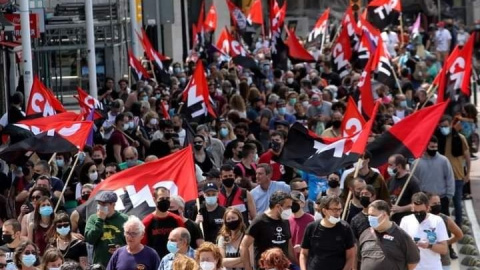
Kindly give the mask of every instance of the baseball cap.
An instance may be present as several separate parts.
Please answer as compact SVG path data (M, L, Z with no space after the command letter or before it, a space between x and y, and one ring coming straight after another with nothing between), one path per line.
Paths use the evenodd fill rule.
M112 191L104 191L97 195L95 200L99 202L112 203L117 202L118 197L116 193Z
M216 184L212 182L209 182L205 184L203 188L203 192L205 193L211 191L217 191L218 193L218 188Z
M301 192L297 191L292 191L290 195L291 195L291 196L294 201L298 201L305 202L305 197Z

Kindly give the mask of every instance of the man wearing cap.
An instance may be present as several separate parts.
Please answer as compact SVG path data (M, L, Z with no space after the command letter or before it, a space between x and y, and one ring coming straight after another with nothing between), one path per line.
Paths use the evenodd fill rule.
M300 254L301 249L301 245L303 238L305 230L308 224L314 221L314 216L308 213L304 213L304 208L306 204L306 200L304 195L299 191L292 191L290 195L293 200L291 210L292 208L292 215L288 218L292 240L292 243L294 250L296 258L298 259Z
M94 246L93 262L106 266L116 249L126 244L123 226L127 220L128 216L115 210L115 205L118 198L116 193L112 191L103 191L96 195L97 206L97 210L96 214L92 214L88 219L85 230L85 241Z
M196 205L195 209L193 214L196 218L195 222L198 224L203 223L203 228L205 241L207 241L215 243L219 231L223 224L223 218L226 208L219 205L218 202L218 192L219 190L217 184L213 182L209 182L204 185L203 190L205 202L201 204L199 211Z
M330 102L326 101L323 100L322 95L317 94L313 94L311 100L311 106L308 107L307 112L307 117L310 118L314 117L325 123L329 121L332 113L331 109L332 105Z
M279 99L276 105L277 109L277 113L271 120L270 118L269 127L270 131L275 129L275 122L280 121L287 121L291 126L294 122L295 124L296 119L294 115L288 114L286 110L286 103L284 99Z
M446 58L449 53L450 49L450 46L452 38L450 31L444 28L445 24L443 21L441 21L437 23L437 31L435 32L434 43L435 41L436 51L437 57L439 61L443 62Z

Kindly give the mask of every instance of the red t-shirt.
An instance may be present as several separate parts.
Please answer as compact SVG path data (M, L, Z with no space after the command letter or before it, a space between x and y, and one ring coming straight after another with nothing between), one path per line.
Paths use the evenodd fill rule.
M308 213L305 213L304 215L299 218L296 218L292 215L289 219L289 223L291 235L292 244L293 246L297 245L301 245L307 225L314 221L314 216ZM297 258L299 258L299 253L296 253Z
M168 236L172 230L178 227L185 227L184 223L181 217L172 213L168 212L167 216L163 218L158 217L153 213L146 216L142 221L145 226L145 232L144 236L142 240L142 244L147 245L155 249L160 257L161 258L169 253L166 246L168 241Z
M258 163L259 164L263 163L270 164L272 168L272 176L271 180L276 181L280 180L285 172L284 166L282 164L278 163L273 160L273 154L272 150L269 150L260 156Z

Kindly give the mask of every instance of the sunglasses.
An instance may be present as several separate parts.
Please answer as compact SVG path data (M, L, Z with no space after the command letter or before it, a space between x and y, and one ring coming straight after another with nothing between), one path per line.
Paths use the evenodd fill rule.
M42 197L40 196L31 196L31 200L33 201L38 200Z
M58 224L57 223L56 228L61 229L62 227L65 228L69 227L71 225L67 223L63 223L65 224Z
M304 187L306 188L295 189L295 191L298 191L303 192L308 190L308 187Z
M35 255L36 257L37 253L38 252L33 251L24 251L24 255Z

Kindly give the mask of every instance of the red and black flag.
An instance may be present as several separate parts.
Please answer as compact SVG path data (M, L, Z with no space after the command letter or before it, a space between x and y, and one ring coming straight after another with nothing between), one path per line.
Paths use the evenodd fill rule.
M400 0L374 0L369 3L367 8L368 12L368 19L374 26L383 31L386 27L398 20L399 16L402 11L401 2Z
M172 59L163 55L154 49L150 41L146 32L142 28L142 35L140 35L137 31L137 35L142 43L142 46L149 61L150 61L160 70L162 70L169 66L172 61Z
M343 137L350 137L361 131L366 122L365 120L359 111L357 106L355 102L351 96L348 99L347 107L342 121L341 128L341 133Z
M227 4L230 14L232 21L233 19L234 24L240 31L244 31L246 29L247 25L247 18L240 8L234 4L231 0L226 0Z
M129 64L132 70L132 73L137 81L144 79L148 79L151 77L150 76L147 71L143 66L139 60L134 56L133 52L130 49L128 50Z
M389 55L386 51L382 41L380 38L377 48L376 52L373 58L371 69L376 71L375 79L380 82L386 85L391 89L394 89L396 85L396 81L394 73L395 72L391 64Z
M118 199L116 203L116 209L121 212L141 218L153 212L156 206L156 202L152 195L154 190L159 187L164 187L170 190L171 195L179 195L186 201L195 200L198 196L197 183L195 175L195 167L193 159L192 147L188 147L158 160L133 167L115 174L98 184L92 192L88 201L78 211L85 211L83 207L86 207L87 216L96 212L96 206L95 197L105 191L113 191L118 194Z
M286 44L288 47L288 55L292 63L293 64L305 62L315 62L314 58L300 43L294 32L295 31L291 29L289 30L288 31L288 38L286 42Z
M368 33L364 32L362 36L358 47L356 50L356 59L355 57L353 58L357 60L352 64L357 68L360 69L364 69L366 66L370 58L372 58L375 52L375 50L372 45L368 36Z
M59 100L54 96L53 92L48 89L40 80L37 76L35 76L31 91L27 105L26 110L26 115L48 117L62 112L67 112L63 106Z
M271 51L273 67L286 71L288 70L288 48L285 44L281 36L285 18L286 10L286 0L281 8L279 8L276 0L271 0L270 7L271 5L270 16L270 22L271 44Z
M296 123L290 128L288 135L288 139L284 147L279 161L284 165L310 173L318 175L325 175L350 165L357 161L364 153L367 141L371 131L372 126L375 118L371 118L365 125L362 130L353 136L344 138L327 138L319 137L311 131L305 128L302 124Z
M209 116L215 118L216 116L209 93L207 81L205 75L205 71L201 60L196 61L196 65L194 73L186 87L183 93L183 101L182 112L186 117L188 121L193 121L199 123L204 123Z
M401 154L407 158L419 158L423 153L447 106L448 101L428 107L424 108L408 116L401 121L394 125L388 130L368 145L367 150L373 155L369 165L373 167L378 167L386 163L391 155L396 154Z
M308 42L312 42L320 35L325 35L328 28L328 21L330 13L330 8L327 8L324 12L318 19L314 27L308 36L307 41Z
M361 32L356 23L352 8L353 7L349 6L346 11L342 20L341 27L342 25L342 32L344 28L347 33L350 41L350 47L353 48L357 48L360 41Z
M348 67L350 66L350 60L352 56L352 52L351 41L348 34L348 27L343 27L332 49L332 54L333 58L334 68L341 78L346 77L349 73Z
M370 58L365 68L362 72L361 77L357 86L359 87L360 95L359 106L363 115L367 118L371 118L374 106L374 101L371 84L371 78L372 70L371 66L372 58Z

